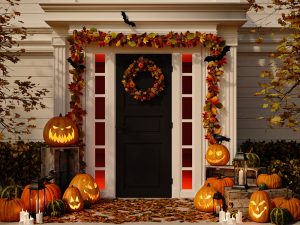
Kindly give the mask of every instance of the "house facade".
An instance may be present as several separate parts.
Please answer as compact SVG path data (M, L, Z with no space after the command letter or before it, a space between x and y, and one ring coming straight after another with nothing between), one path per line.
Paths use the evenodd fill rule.
M202 113L207 89L206 78L207 70L204 58L209 54L208 49L202 47L188 48L133 48L99 47L94 43L84 46L86 70L85 75L86 85L85 92L82 98L87 114L84 120L87 172L94 176L100 185L103 197L193 197L205 179L205 154L208 142L204 139L205 132L202 122ZM266 113L260 109L263 99L255 97L254 93L258 90L259 72L270 67L269 53L273 50L280 37L275 19L264 20L266 40L261 46L254 43L258 35L250 31L262 15L256 15L248 12L248 3L241 1L195 1L183 2L176 0L161 2L154 0L139 3L133 0L127 1L73 1L24 0L20 5L21 17L28 29L28 38L21 44L26 48L26 52L21 58L21 62L11 67L15 77L32 76L35 82L51 91L45 99L47 108L29 114L36 117L37 128L28 136L23 137L27 140L42 141L42 130L49 118L66 113L70 110L68 84L71 79L67 59L69 55L69 45L67 39L75 30L80 30L84 27L95 28L104 32L111 32L131 34L156 32L163 35L171 32L191 32L212 33L222 37L231 48L227 55L227 62L225 72L220 84L222 102L225 108L221 110L220 119L223 128L222 134L231 138L230 142L225 144L229 149L231 157L230 163L237 150L238 145L247 139L263 140L286 139L299 139L296 134L286 129L267 129L264 123L255 119L260 115ZM145 103L137 102L125 93L121 84L122 72L139 56L155 61L164 72L166 79L165 92L152 102ZM125 11L129 19L135 22L136 27L128 26L122 18L121 11ZM268 36L270 30L275 33L272 37Z

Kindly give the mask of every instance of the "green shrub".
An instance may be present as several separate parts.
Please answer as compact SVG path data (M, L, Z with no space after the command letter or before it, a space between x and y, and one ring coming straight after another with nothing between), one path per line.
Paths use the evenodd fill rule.
M15 143L7 142L0 142L0 169L1 173L0 180L0 185L3 187L13 184L24 186L30 183L34 179L40 177L41 167L41 147L46 145L41 142L32 142L24 143L23 140Z
M268 142L262 141L258 142L254 142L247 140L246 142L242 143L240 147L243 152L249 152L252 147L254 153L256 153L260 158L261 166L266 167L270 173L278 173L282 178L284 186L292 190L295 197L300 197L300 143L293 141L288 142L284 140L273 142L274 141Z

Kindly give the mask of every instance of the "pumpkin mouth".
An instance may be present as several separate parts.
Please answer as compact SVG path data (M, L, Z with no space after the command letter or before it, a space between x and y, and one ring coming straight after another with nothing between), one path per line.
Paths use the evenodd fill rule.
M74 210L76 210L80 208L80 203L77 204L73 203L75 204L70 203L70 208Z
M264 206L262 211L260 211L260 207L265 204L267 203L263 200L263 201L258 204L257 204L253 201L250 202L253 206L255 209L255 211L251 206L252 211L252 215L256 218L260 218L264 213L267 209L267 206ZM259 213L256 213L257 212Z
M92 200L98 199L99 195L99 193L95 194L92 194L90 193L86 190L82 191L86 194L87 194L88 198Z
M267 209L266 205L260 213L252 212L252 215L257 218L260 218Z
M75 133L73 128L71 128L71 132L70 132L66 134L57 134L57 131L50 128L49 133L49 139L54 142L61 143L67 143L71 141L75 138Z

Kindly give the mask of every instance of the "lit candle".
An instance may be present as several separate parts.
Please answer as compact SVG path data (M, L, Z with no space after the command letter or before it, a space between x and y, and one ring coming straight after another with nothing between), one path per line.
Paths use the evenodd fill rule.
M30 217L29 220L29 225L34 225L34 218Z
M239 177L238 181L239 185L243 185L244 184L243 179L244 181L244 174L242 169L240 169L239 172Z
M236 216L236 223L242 223L242 212L238 210L238 212Z
M225 220L228 222L230 218L230 214L231 215L229 211L227 211L225 215Z
M36 223L38 224L42 224L43 222L43 213L40 212L40 209L39 211L36 215Z
M221 211L219 213L219 222L222 223L225 219L225 213L221 207Z
M20 210L20 221L24 221L24 215L25 211L23 211L23 207L21 212Z

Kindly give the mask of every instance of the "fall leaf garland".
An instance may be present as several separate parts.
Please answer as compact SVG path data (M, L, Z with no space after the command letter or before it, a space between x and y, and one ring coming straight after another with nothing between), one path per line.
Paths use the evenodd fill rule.
M83 77L85 71L84 62L84 46L91 43L97 43L101 47L133 47L137 48L142 47L150 47L159 48L166 47L177 48L204 47L209 48L211 56L216 56L221 53L225 45L225 41L220 37L214 34L209 33L209 34L197 32L193 33L188 31L184 33L170 32L168 34L160 35L156 33L131 34L127 34L111 32L106 33L93 28L89 29L84 28L80 31L74 30L73 35L69 38L71 58L69 59L72 61L74 69L69 70L73 78L72 82L69 85L69 89L71 93L71 99L70 106L72 111L67 114L78 123L79 128L82 123L83 117L86 113L81 104L80 98L83 93L85 82ZM207 66L208 73L206 79L208 86L208 90L205 102L203 116L203 124L207 131L205 137L211 144L216 142L213 136L214 133L221 134L221 126L217 117L219 111L223 106L219 99L220 90L219 85L220 79L224 72L223 65L226 64L226 58L209 62Z

